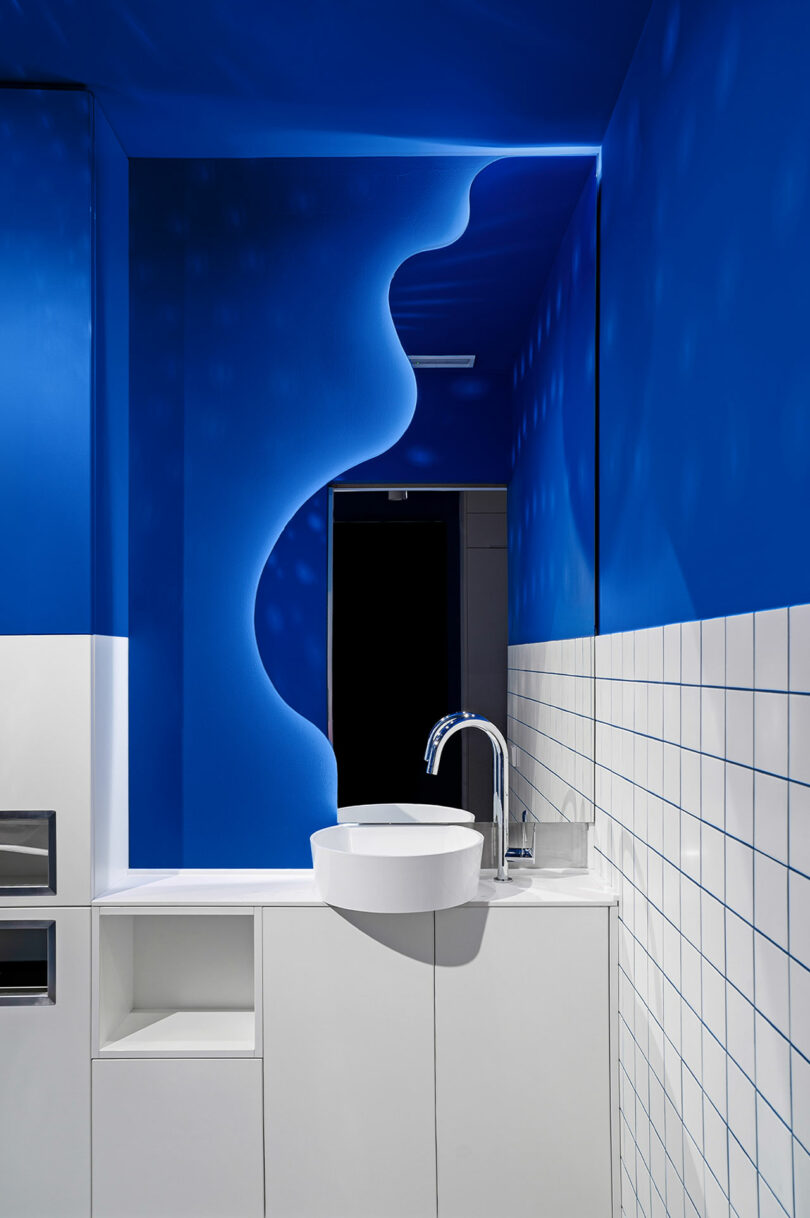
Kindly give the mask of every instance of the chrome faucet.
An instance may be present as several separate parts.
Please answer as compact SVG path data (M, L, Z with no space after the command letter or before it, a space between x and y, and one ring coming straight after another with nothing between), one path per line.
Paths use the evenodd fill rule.
M446 741L463 728L478 728L489 737L493 751L493 817L496 833L496 850L497 866L495 880L509 881L507 857L509 824L508 795L508 751L506 741L498 728L483 716L469 712L457 712L443 717L432 727L428 740L425 755L428 773L434 775L438 773L441 756Z

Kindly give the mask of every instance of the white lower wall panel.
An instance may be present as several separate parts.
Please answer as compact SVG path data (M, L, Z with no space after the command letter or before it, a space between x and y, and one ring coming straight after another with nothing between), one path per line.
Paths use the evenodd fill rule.
M270 1218L435 1218L433 914L380 915L340 913L330 908L276 909L264 910L264 1014L267 1207Z
M26 1006L0 1006L0 1217L5 1218L88 1218L90 1211L90 909L21 908L0 910L0 921L54 921L56 962L55 1001L52 1005Z
M261 1061L254 1059L96 1060L93 1064L93 1218L261 1218L264 1212Z
M436 914L436 1021L438 1218L608 1218L612 1209L610 1064L609 912L607 908L488 909L463 907Z

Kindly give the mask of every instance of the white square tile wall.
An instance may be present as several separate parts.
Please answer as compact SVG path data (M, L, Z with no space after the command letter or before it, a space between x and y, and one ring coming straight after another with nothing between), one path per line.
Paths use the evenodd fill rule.
M620 1073L622 1214L687 1218L806 1218L810 1213L810 605L669 626L595 639L595 807L594 852L598 867L620 892ZM510 649L510 730L519 746L533 747L530 764L518 758L515 791L537 815L565 814L565 795L576 771L566 753L569 702L589 640Z
M509 646L508 680L508 738L510 757L510 814L515 819L521 819L524 810L540 822L592 821L594 806L594 638L587 638Z

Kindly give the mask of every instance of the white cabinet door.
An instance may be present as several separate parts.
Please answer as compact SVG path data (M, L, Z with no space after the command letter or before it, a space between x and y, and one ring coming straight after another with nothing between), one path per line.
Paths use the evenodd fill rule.
M254 1059L114 1059L93 1061L93 1218L261 1218L264 1212L261 1061Z
M265 909L264 920L264 1023L267 1211L269 1218L435 1218L433 915L429 914L380 915L340 913L332 908Z
M611 1211L610 1090L609 1055L609 912L607 908L461 908L436 914L436 1015L438 1218L609 1218Z
M45 1005L0 1005L0 1217L5 1218L88 1218L90 1207L90 909L30 908L0 910L0 929L4 929L3 952L7 960L14 955L11 924L54 922L55 973L52 1003Z

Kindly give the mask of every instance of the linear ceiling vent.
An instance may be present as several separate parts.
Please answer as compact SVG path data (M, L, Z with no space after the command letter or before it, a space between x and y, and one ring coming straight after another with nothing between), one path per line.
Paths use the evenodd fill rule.
M475 362L475 355L410 355L408 358L413 368L426 369L449 369L472 368Z

